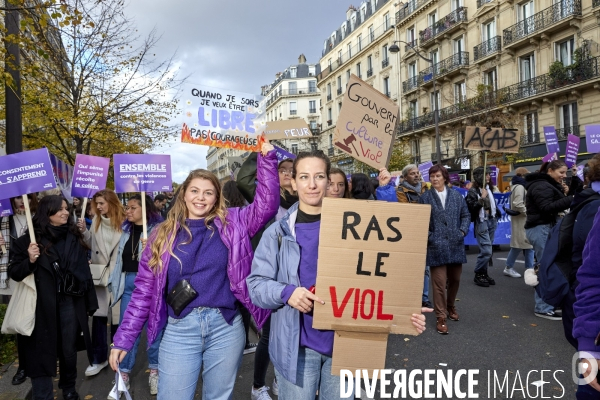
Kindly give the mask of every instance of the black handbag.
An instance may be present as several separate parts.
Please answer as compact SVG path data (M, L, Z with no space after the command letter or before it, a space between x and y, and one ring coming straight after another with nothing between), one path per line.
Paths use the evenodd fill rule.
M79 282L72 273L68 272L63 273L58 263L59 262L54 261L52 265L57 274L56 278L57 282L57 292L72 296L80 297L84 296L85 292L81 287Z
M506 214L510 216L517 216L521 214L521 212L512 210L513 209L507 208L505 205L503 208Z
M179 316L189 303L193 301L198 295L198 293L191 285L186 279L181 279L169 292L167 296L167 303L173 310L176 316Z

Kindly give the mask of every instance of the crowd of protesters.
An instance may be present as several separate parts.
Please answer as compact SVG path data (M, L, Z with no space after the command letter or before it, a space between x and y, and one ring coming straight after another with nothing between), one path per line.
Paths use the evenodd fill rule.
M312 151L278 162L272 146L266 142L261 152L250 155L241 167L235 180L222 185L214 174L205 170L192 170L176 193L170 192L145 197L146 213L142 213L142 196L133 195L125 207L110 188L97 192L83 210L83 199L73 197L71 205L58 193L28 196L37 244L30 242L22 197L10 199L14 215L2 218L0 242L8 250L0 257L0 288L34 274L38 294L35 326L31 336L18 335L17 347L20 363L12 384L20 384L31 377L33 399L54 399L53 382L59 359L60 385L65 400L76 400L77 350L86 349L89 365L84 374L92 377L108 366L119 372L128 390L142 331L146 329L150 393L161 399L194 399L199 374L202 370L202 399L230 399L243 355L255 352L253 384L249 394L253 400L270 400L269 391L283 399L340 399L340 379L331 373L334 331L313 329L313 302L324 302L314 293L323 198L374 200L431 206L421 313L435 311L437 333L449 334L447 320L460 321L455 303L466 258L465 239L472 221L479 250L473 277L475 285L486 288L497 284L487 270L492 265L494 236L501 213L488 169L475 168L472 181L452 182L445 167L434 165L429 171L429 182L424 182L416 164L391 173L382 168L376 181L359 172L348 177L342 170L332 167L329 159L322 151ZM568 293L560 306L547 305L536 290L534 297L534 315L551 320L562 320L568 342L589 354L588 364L600 360L600 218L600 155L588 161L582 182L560 159L543 164L537 173L518 167L510 184L511 236L510 249L503 272L506 277L521 278L513 265L521 252L525 258L525 280L537 281L534 265L542 260L551 230L569 211L578 213L572 230L572 266ZM600 399L598 380L578 387L578 399ZM108 285L95 286L89 264L107 267ZM420 334L425 330L425 314L413 314L410 320ZM269 388L265 379L271 362L277 376ZM123 394L113 386L107 398L117 400ZM257 329L258 343L250 341L249 329ZM147 223L148 239L143 236L143 221ZM466 197L452 187L467 189ZM75 283L66 288L65 280Z

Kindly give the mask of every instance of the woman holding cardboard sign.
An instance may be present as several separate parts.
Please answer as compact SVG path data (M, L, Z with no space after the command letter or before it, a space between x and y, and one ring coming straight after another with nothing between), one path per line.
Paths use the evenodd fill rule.
M340 378L331 374L334 331L314 329L312 315L313 301L324 302L311 291L316 283L318 250L322 202L329 184L330 162L321 150L299 154L294 162L292 172L292 185L299 195L299 202L290 208L284 218L270 226L265 232L255 254L251 273L247 280L252 302L260 307L273 310L272 315L269 349L279 387L279 400L302 400L314 399L318 389L320 400L340 399ZM425 329L425 316L413 315L412 322L420 333Z
M125 211L114 191L107 188L94 194L92 201L92 208L96 214L93 219L91 229L87 230L84 218L79 218L78 227L83 234L86 242L91 249L91 268L99 304L99 308L93 318L92 325L92 339L94 351L94 362L86 369L85 376L92 376L97 374L108 365L108 345L107 328L110 298L107 286L109 276L115 266L117 258L117 249L122 233L122 225L125 220ZM116 325L119 320L119 307L113 307L112 312L111 324Z
M435 165L429 170L430 181L433 189L425 192L419 199L419 204L431 204L431 213L427 251L427 263L430 267L431 279L433 283L433 294L434 306L437 322L436 327L439 334L447 334L446 317L456 322L460 319L455 307L456 296L459 288L462 265L467 262L464 245L464 237L468 233L470 224L470 214L465 200L458 191L448 188L449 177L447 170L443 167Z
M262 326L270 312L258 308L250 302L245 280L250 271L252 255L250 238L276 214L279 202L276 154L272 146L265 142L258 160L256 196L254 202L246 207L227 209L218 178L213 173L201 169L192 171L183 183L165 222L155 228L141 257L132 297L115 338L110 360L112 369L117 370L119 363L132 348L144 325L148 321L147 335L149 344L153 343L164 328L159 354L159 376L158 399L194 399L199 372L202 368L203 388L202 399L230 399L245 345L245 335L238 305L242 304L253 314L258 326Z

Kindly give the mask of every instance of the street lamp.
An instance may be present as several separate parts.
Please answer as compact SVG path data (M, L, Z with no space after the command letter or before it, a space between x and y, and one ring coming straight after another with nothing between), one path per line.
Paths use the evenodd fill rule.
M439 118L438 101L438 97L436 93L436 70L433 59L425 57L411 44L401 40L395 40L388 50L391 53L396 53L400 52L400 47L395 43L403 43L407 46L411 48L420 58L430 63L432 71L432 76L434 96L434 103L433 107L435 128L436 142L436 156L438 165L442 165L441 150L439 127Z

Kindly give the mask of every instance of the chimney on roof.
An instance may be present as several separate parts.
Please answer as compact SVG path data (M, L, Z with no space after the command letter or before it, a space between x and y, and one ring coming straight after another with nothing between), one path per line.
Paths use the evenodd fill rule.
M307 60L306 59L305 55L303 54L301 54L298 59L299 64L305 64Z
M347 20L350 20L352 15L356 12L356 8L352 5L351 4L347 11Z

